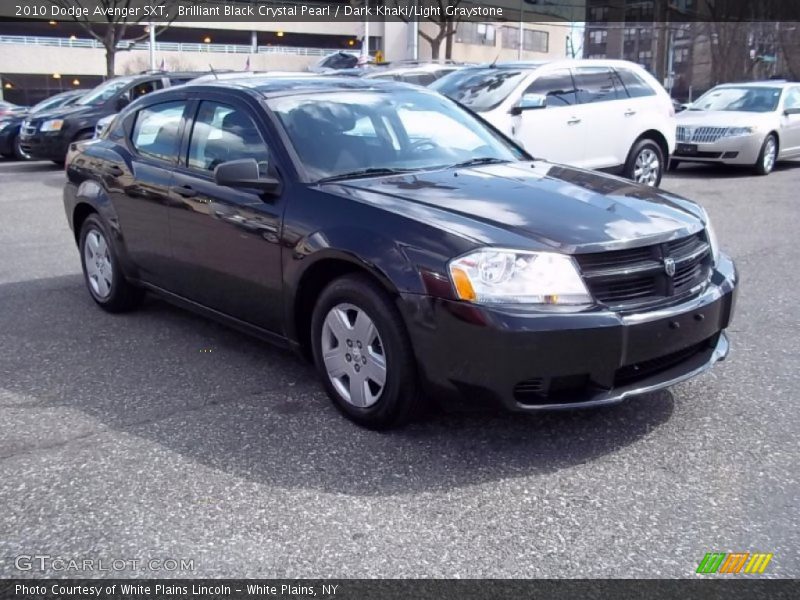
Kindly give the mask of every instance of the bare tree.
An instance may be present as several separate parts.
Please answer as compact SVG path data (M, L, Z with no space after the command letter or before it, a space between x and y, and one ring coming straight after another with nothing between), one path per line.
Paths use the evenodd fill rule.
M150 36L148 31L142 31L141 26L146 24L151 17L146 16L142 10L143 2L135 0L47 0L50 4L63 8L89 8L90 15L94 7L99 5L105 16L104 20L95 20L85 16L74 16L73 19L91 36L103 44L106 58L106 75L112 78L115 74L115 59L118 52L130 50L133 44ZM169 10L176 0L153 0L145 4L156 8L155 14L173 14L168 21L162 22L156 26L156 36L170 26L175 17L174 12ZM137 6L141 7L135 16L131 17L122 16Z
M425 32L420 26L419 35L428 42L431 48L431 56L433 60L439 60L441 53L441 43L446 40L445 56L446 60L452 58L453 39L456 32L459 19L455 16L446 16L446 7L457 7L461 4L462 0L436 0L439 9L438 16L425 17L427 21L436 24L436 29L434 33ZM408 23L410 19L401 15L399 18Z

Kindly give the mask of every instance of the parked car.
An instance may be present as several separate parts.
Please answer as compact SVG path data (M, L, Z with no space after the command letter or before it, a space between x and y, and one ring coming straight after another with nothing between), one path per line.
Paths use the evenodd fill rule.
M0 155L9 158L20 160L27 158L20 145L19 133L23 122L28 115L34 115L58 107L68 106L75 103L85 92L85 90L72 90L60 93L43 100L26 111L20 111L0 117Z
M632 180L651 186L659 185L668 157L675 147L675 114L670 97L659 83L641 67L630 62L611 60L561 60L535 63L499 63L457 70L433 83L431 87L475 111L501 131L521 144L534 156L564 164L619 173Z
M462 67L452 63L399 63L397 64L392 64L385 68L378 68L370 70L362 76L365 78L384 79L424 86L429 86L437 80L446 75Z
M418 86L371 80L322 77L255 79L180 87L146 96L124 109L103 140L81 145L66 166L65 211L78 245L88 292L99 306L111 312L132 309L148 289L174 302L296 350L313 360L333 404L354 422L383 429L407 420L430 395L499 403L518 412L610 404L690 378L725 358L737 280L733 262L719 250L707 213L694 202L611 176L529 158L524 150L451 100Z
M0 118L24 112L26 108L9 102L0 100Z
M355 52L338 51L327 55L314 64L309 67L309 71L316 73L327 73L335 70L356 68L359 63L359 54Z
M715 87L699 98L677 117L677 148L669 166L674 169L683 161L749 166L759 175L770 174L777 161L800 157L800 83L771 81L737 84L726 84Z
M154 72L144 74L114 78L107 81L88 92L74 104L68 107L55 108L29 117L23 122L20 134L20 147L25 154L36 160L51 160L62 165L71 142L92 138L98 121L104 117L118 112L133 100L157 90L184 83L200 75L195 72Z

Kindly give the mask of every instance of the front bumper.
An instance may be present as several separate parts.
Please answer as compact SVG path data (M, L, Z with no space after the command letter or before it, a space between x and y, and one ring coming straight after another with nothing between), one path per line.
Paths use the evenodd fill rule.
M678 143L672 157L674 159L684 161L737 165L754 165L758 159L764 139L764 134L755 133L750 135L722 138L712 143ZM687 151L687 145L696 149L695 151Z
M400 307L409 329L421 373L430 394L454 397L472 404L498 403L511 410L526 411L581 408L618 403L628 398L668 387L702 373L727 356L730 345L724 331L731 321L737 289L737 273L731 260L722 256L708 285L700 294L678 304L648 312L625 314L604 310L570 313L519 311L466 304L418 295L402 295Z
M20 134L20 145L23 151L34 160L44 160L63 161L66 156L69 144L69 137L65 135L63 131L47 133L38 132L32 135Z

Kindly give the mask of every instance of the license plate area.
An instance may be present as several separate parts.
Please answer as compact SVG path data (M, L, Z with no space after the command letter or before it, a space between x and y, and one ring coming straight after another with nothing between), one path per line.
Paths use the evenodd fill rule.
M632 364L671 354L692 346L710 338L721 329L722 303L718 301L703 307L670 317L629 326L622 366Z
M698 146L696 144L692 144L678 143L676 149L676 153L683 155L692 155L697 154L698 150Z

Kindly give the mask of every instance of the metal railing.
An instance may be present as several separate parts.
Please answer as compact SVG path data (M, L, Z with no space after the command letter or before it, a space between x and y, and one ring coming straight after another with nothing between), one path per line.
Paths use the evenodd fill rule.
M103 48L102 43L94 39L35 36L0 35L0 44L32 45L39 46L50 46L66 48ZM154 49L158 52L221 53L234 54L254 54L253 49L251 45L202 43L156 42ZM340 50L331 49L304 47L280 46L257 46L257 54L287 54L305 56L323 56ZM117 47L121 49L149 50L150 46L149 41L133 42L121 41Z

